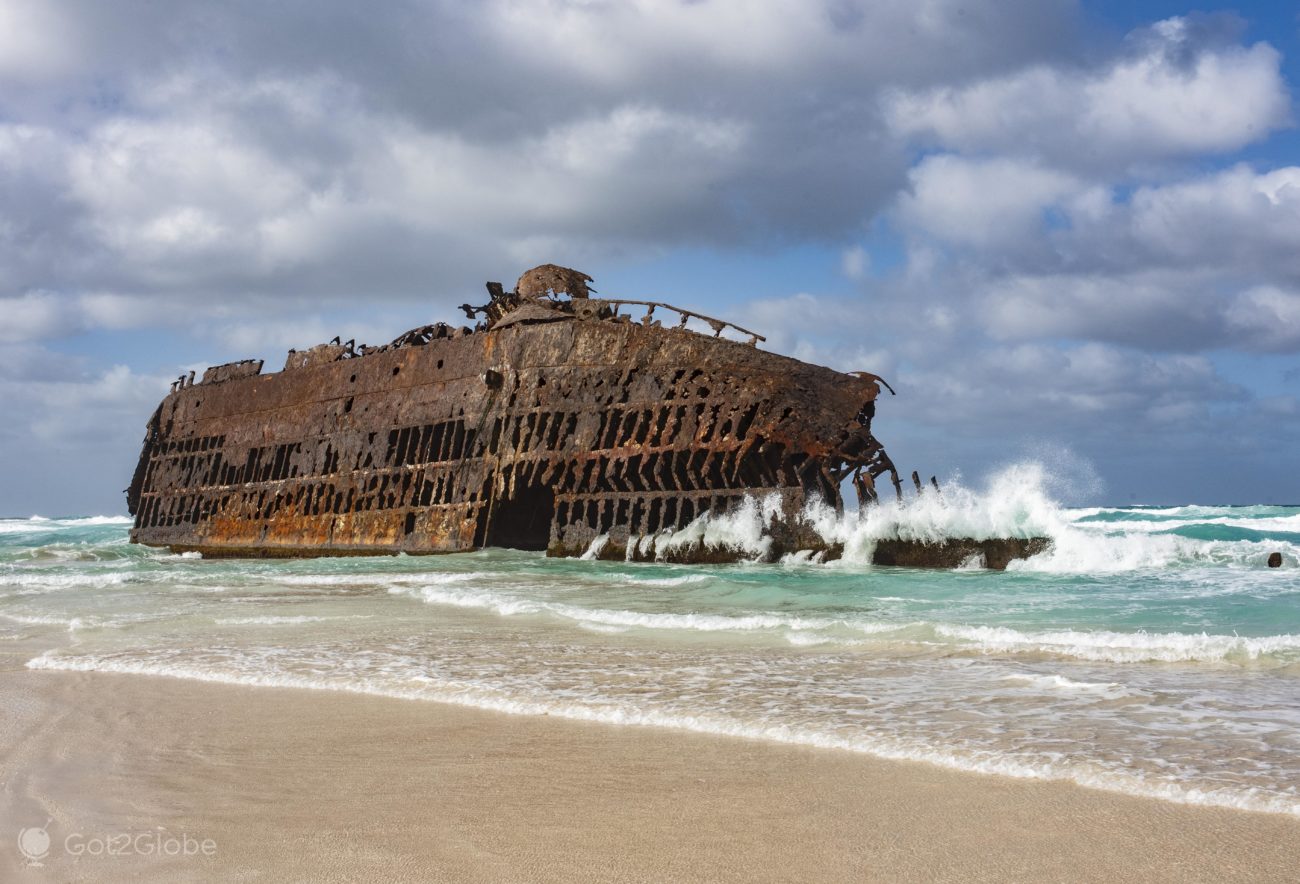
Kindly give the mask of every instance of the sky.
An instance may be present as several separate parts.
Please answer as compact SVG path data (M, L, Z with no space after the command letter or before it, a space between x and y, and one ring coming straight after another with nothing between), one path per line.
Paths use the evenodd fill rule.
M1300 80L1300 20L1293 2L1191 7L1179 3L1046 0L480 0L476 2L196 2L0 0L0 516L120 513L147 419L177 374L237 359L259 357L278 370L286 353L339 335L378 345L419 324L462 318L456 306L544 261L585 270L602 295L657 299L723 317L767 335L767 348L838 369L877 372L898 392L880 403L874 429L901 469L975 484L992 469L1031 457L1047 463L1065 503L1300 503L1300 135L1293 91Z

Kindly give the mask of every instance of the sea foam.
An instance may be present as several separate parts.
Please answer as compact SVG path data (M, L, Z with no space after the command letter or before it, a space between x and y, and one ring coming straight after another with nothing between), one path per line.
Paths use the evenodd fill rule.
M982 489L972 490L953 479L941 493L928 490L918 496L897 500L884 497L880 503L863 509L839 513L821 501L810 501L801 516L827 544L843 546L843 562L850 564L869 564L876 543L884 539L898 539L937 544L950 539L974 539L1052 537L1065 530L1071 519L1046 491L1051 481L1043 464L1029 462L1011 465L993 474ZM677 549L695 544L737 551L754 560L764 558L771 552L770 528L781 512L779 496L746 497L742 504L723 514L705 513L683 528L653 537L653 550L662 559ZM783 560L787 564L816 563L810 551L788 553Z
M843 547L843 557L827 564L835 567L869 565L877 543L888 538L935 544L950 540L1045 537L1051 542L1047 550L1025 560L1012 560L1007 570L1065 574L1107 573L1202 565L1227 565L1253 569L1261 567L1271 552L1281 552L1287 565L1300 564L1300 545L1289 539L1204 540L1165 533L1184 525L1180 522L1105 521L1097 518L1104 513L1121 513L1100 508L1072 510L1061 505L1050 492L1053 480L1045 465L1033 461L1014 464L993 473L980 488L972 489L955 480L947 483L941 492L932 491L841 513L819 501L811 501L801 515L827 544ZM775 497L752 501L726 514L702 516L658 549L695 542L741 550L756 560L771 548L766 532L779 511ZM1163 511L1169 518L1195 516L1203 523L1283 533L1300 531L1300 515L1245 518L1224 507L1178 507ZM783 557L785 564L817 564L808 551ZM980 567L973 560L963 567Z
M181 660L143 660L90 655L76 656L48 653L28 661L27 668L43 670L91 671L160 676L236 685L342 691L403 699L441 702L518 715L545 716L618 725L666 728L753 740L855 752L890 760L922 761L955 770L1027 779L1068 781L1090 788L1181 803L1300 816L1300 799L1249 788L1213 787L1105 767L1065 757L1055 760L1020 758L1016 754L977 749L957 749L893 735L874 733L845 734L807 726L744 720L709 712L690 713L611 701L582 701L559 697L521 696L483 683L425 676L398 681L381 677L347 677L268 671L259 663L258 671L205 667Z

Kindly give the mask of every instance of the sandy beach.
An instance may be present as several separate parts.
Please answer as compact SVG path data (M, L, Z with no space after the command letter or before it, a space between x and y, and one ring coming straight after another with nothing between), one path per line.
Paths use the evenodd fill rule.
M576 880L955 881L959 880L1148 881L1291 881L1300 862L1300 820L1285 816L1185 806L1048 783L957 773L918 763L886 762L855 754L643 728L624 728L326 691L249 688L144 676L27 671L19 653L7 655L0 682L4 838L0 841L0 877L7 881ZM18 850L19 831L44 826L52 842L41 867L30 867ZM135 845L122 855L90 855L109 843Z

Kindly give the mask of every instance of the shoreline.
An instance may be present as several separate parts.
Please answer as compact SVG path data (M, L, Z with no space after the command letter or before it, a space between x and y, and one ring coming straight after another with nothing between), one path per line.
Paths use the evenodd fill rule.
M1073 775L1010 759L977 762L945 752L940 747L865 747L860 743L799 731L771 732L759 727L717 721L712 728L696 720L651 712L635 716L621 714L607 715L585 708L548 707L537 701L492 698L474 701L396 689L337 685L281 676L274 680L257 677L224 677L209 673L162 671L149 667L87 668L55 658L52 665L41 660L42 655L28 662L28 667L40 671L159 678L253 689L274 689L347 694L408 702L431 703L510 717L541 718L610 727L644 729L851 754L885 762L919 763L962 774L1001 777L1020 781L1067 784L1125 797L1148 799L1194 807L1205 807L1284 816L1300 821L1297 805L1279 797L1259 798L1239 789L1231 794L1188 786L1156 786L1136 776L1113 772Z
M1300 820L1282 815L1177 804L1049 782L958 772L919 762L882 760L861 754L654 728L618 726L332 691L239 686L154 676L26 670L21 654L5 654L0 690L8 720L0 728L0 815L13 830L0 833L0 868L7 880L350 880L364 874L424 880L845 880L1290 880L1300 862ZM213 841L214 856L68 856L68 835L92 839L97 834ZM53 842L43 868L26 868L17 843L19 829L45 825Z

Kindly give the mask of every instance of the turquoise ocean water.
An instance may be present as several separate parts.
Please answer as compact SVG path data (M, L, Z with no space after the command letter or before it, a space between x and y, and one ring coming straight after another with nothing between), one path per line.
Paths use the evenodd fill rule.
M1041 469L1027 465L1006 470L978 492L955 489L866 515L815 513L823 534L846 543L846 559L826 564L795 555L781 563L706 567L546 559L539 554L497 550L450 556L213 562L130 545L125 517L0 519L0 641L21 649L30 669L102 671L244 684L352 691L639 726L676 728L925 761L963 770L1052 779L1167 800L1300 815L1300 506L1062 508L1044 492ZM1052 549L1001 574L969 565L943 573L869 566L875 537L1006 536L1050 535ZM763 507L693 527L705 539L761 553ZM1283 553L1282 569L1264 566L1272 551Z

